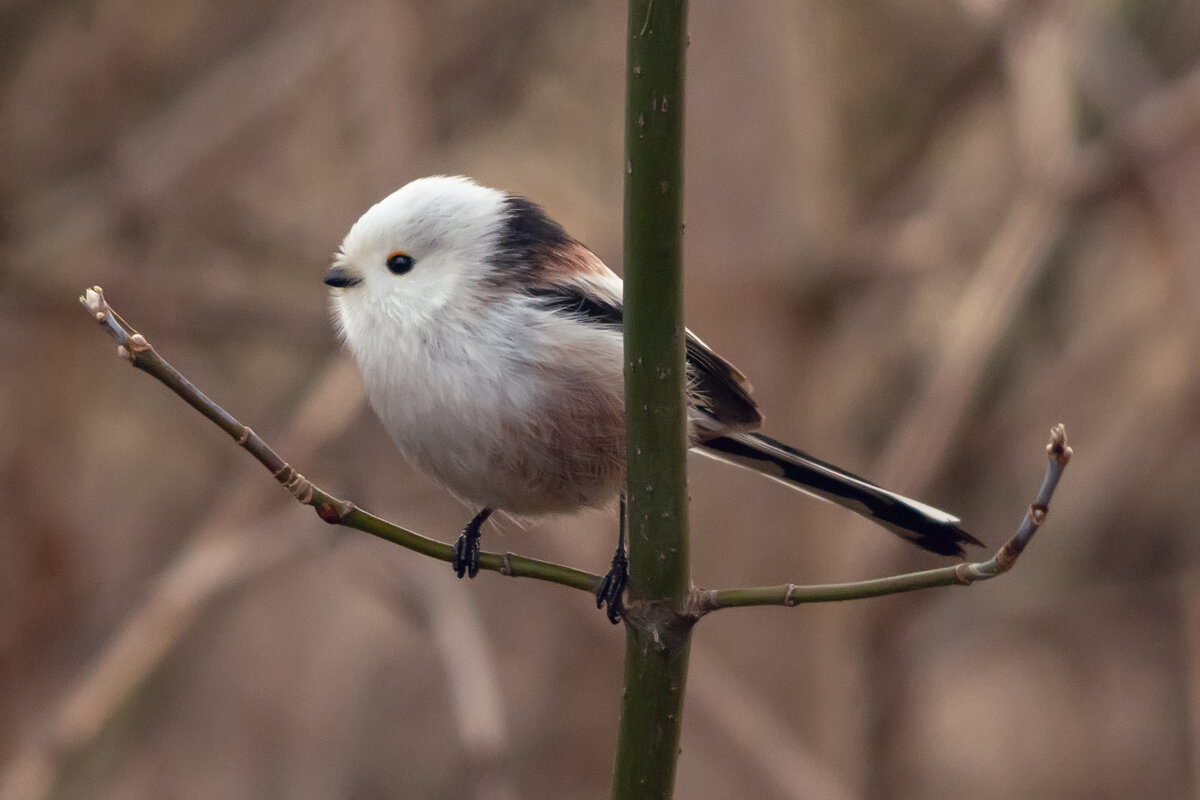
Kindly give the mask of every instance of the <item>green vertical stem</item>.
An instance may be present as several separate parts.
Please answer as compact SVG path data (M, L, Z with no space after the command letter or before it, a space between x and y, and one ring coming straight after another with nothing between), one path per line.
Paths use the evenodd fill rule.
M690 583L688 550L686 462L687 443L685 345L682 311L682 235L684 91L687 0L630 0L628 17L624 247L625 370L628 441L628 528L630 548L630 580L626 604L627 640L625 686L613 790L613 798L669 798L673 792L691 623L681 612Z

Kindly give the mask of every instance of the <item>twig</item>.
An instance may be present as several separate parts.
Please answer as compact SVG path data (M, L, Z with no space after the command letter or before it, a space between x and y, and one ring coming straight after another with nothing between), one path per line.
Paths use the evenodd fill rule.
M1046 518L1050 501L1072 453L1068 445L1064 425L1058 424L1051 431L1050 441L1047 446L1048 462L1046 473L1034 503L1030 507L1016 533L987 561L970 563L870 580L834 584L801 586L796 584L724 590L695 590L692 599L692 608L698 616L722 608L773 605L793 606L801 604L865 598L952 585L968 585L995 577L1009 571Z
M155 351L146 338L131 327L107 302L100 287L92 287L79 300L118 343L118 355L154 377L220 427L270 471L298 502L313 507L324 521L359 530L439 560L451 561L453 546L411 532L360 509L316 486L284 461L263 439L205 395ZM856 599L951 585L967 585L1008 572L1045 519L1051 497L1071 455L1063 424L1051 429L1048 467L1041 489L1016 534L989 560L870 580L833 584L801 585L796 584L723 590L695 590L688 599L686 616L698 617L720 608L763 605L788 605ZM600 576L559 564L511 554L482 553L480 567L512 577L529 577L594 593L601 580Z
M313 507L323 521L362 531L439 560L450 561L453 556L453 547L402 528L358 508L351 502L342 500L318 487L289 465L260 437L204 394L156 352L147 339L125 322L108 304L100 287L92 287L79 300L118 344L118 354L136 367L156 378L229 435L260 462L297 501ZM561 565L511 554L483 553L480 558L481 569L499 572L510 577L530 577L594 593L602 580L597 575Z

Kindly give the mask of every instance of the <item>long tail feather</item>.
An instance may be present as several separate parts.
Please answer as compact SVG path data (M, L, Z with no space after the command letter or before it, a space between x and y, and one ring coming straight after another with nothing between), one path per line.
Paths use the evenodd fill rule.
M734 465L753 470L796 489L847 508L877 523L921 548L943 555L964 556L963 544L982 545L978 540L958 527L959 519L948 513L892 492L834 466L765 436L755 433L734 433L703 442L697 450L703 454Z

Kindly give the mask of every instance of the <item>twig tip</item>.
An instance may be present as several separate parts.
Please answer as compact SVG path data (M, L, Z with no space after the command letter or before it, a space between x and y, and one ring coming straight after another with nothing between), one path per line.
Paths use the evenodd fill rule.
M103 322L107 316L109 311L108 305L103 295L103 290L98 286L94 286L89 288L78 298L81 304L94 316L97 321Z
M1065 427L1061 422L1053 427L1050 432L1050 441L1047 446L1046 450L1049 458L1056 461L1065 466L1069 462L1073 452L1072 448L1067 444L1067 439Z

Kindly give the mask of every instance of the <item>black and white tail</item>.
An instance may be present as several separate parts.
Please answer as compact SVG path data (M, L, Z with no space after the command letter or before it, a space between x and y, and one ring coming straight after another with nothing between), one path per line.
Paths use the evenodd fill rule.
M765 436L754 433L732 433L703 442L697 449L703 454L734 465L753 470L808 494L836 503L869 519L922 548L943 555L964 556L963 544L982 545L978 540L958 527L959 519L946 512L887 490L834 466Z

